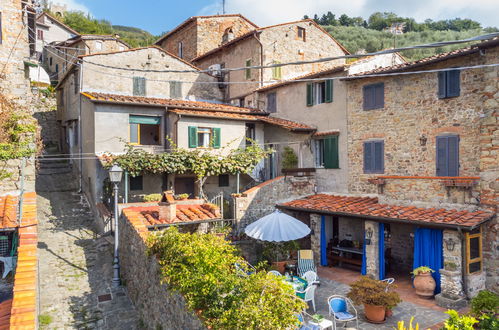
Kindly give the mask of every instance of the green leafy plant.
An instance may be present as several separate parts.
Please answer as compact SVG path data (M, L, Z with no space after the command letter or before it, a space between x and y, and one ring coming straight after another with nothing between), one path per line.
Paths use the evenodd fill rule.
M457 267L456 263L452 262L444 262L444 269L451 271L455 271L457 268Z
M323 315L319 314L316 314L312 315L312 320L317 323L319 323L323 320L324 320L325 317Z
M421 266L416 268L410 273L413 274L415 276L422 274L428 273L432 273L435 271L430 268L431 267L425 266Z
M499 295L487 290L483 290L478 293L478 295L471 300L471 315L479 319L479 329L499 329Z
M174 196L175 198L175 199L179 200L183 200L188 198L189 196L189 194L185 193L181 194L179 194Z
M52 316L47 314L40 314L38 317L38 319L40 326L47 326L51 324L53 320Z
M269 262L277 262L287 260L290 258L290 254L294 251L297 251L299 248L299 243L296 241L290 241L286 242L264 242L263 245L262 256Z
M371 278L367 276L361 276L361 278L355 282L351 284L351 289L347 295L356 305L365 304L379 306L383 306L392 310L401 300L397 292L390 290L386 291L386 283ZM390 288L393 289L395 285L391 285Z
M160 232L151 234L147 241L149 255L154 255L160 264L163 281L168 284L170 289L183 295L189 308L198 314L208 327L215 329L281 329L290 328L295 325L296 319L294 315L300 312L306 307L304 302L296 297L291 287L282 281L260 271L247 276L241 276L237 273L234 265L238 263L243 270L247 267L245 262L238 254L237 248L222 237L210 234L188 233L180 233L177 228L172 227Z
M161 200L162 196L161 194L149 194L144 196L143 199L144 202L159 202Z
M282 158L282 167L283 169L287 169L296 168L298 164L298 158L294 151L291 147L287 146L283 149Z
M471 316L464 315L460 315L457 311L453 310L449 310L444 313L449 314L449 318L445 321L443 329L446 330L473 330L475 324L479 322L477 319Z
M410 321L408 327L409 325L408 329L405 325L404 321L403 320L397 322L397 326L396 330L419 330L419 325L417 322L414 328L412 322L413 324L414 317L411 317Z

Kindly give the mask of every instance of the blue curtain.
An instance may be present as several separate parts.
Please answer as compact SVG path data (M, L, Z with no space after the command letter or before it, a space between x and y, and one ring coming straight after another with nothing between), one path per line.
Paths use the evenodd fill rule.
M432 275L436 282L435 294L440 293L440 275L439 271L443 266L443 234L442 230L426 228L417 228L415 233L414 242L414 257L413 268L416 268L420 266L427 266L435 271Z
M362 258L361 274L364 275L366 275L367 272L366 267L366 238L364 233L363 251Z
M327 245L325 220L325 216L321 216L321 225L320 244L320 248L321 252L320 259L321 266L326 266L328 265L327 258Z
M383 280L385 277L385 260L384 245L385 247L384 240L384 223L379 223L379 280Z

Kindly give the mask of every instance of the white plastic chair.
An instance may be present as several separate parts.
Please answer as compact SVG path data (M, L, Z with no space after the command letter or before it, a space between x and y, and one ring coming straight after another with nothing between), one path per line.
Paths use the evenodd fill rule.
M0 262L3 262L4 268L2 278L5 278L8 274L10 272L14 269L16 261L16 258L14 257L0 257Z
M318 284L318 276L316 272L312 271L308 271L304 273L302 278L306 280L308 284L308 285L317 284Z
M312 303L313 308L314 312L316 311L315 304L315 292L317 285L315 284L311 285L310 285L303 291L296 291L297 294L304 294L304 296L303 300L308 304L309 301L313 302Z
M394 283L395 279L393 278L387 278L382 280L381 281L381 282L385 282L386 284L386 286L385 291L388 292L390 285L392 285Z
M349 298L339 295L333 295L328 298L328 302L329 314L333 316L333 329L336 329L336 322L346 322L345 327L349 321L356 321L356 329L359 329L358 318L358 314L352 302Z
M275 270L272 270L268 272L268 274L272 274L276 276L283 276L279 271Z

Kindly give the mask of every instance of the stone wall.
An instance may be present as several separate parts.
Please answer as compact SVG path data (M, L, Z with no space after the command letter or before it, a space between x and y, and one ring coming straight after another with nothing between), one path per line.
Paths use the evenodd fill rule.
M32 156L31 158L27 158L24 162L24 169L23 166L23 159L13 159L5 161L0 161L0 170L8 172L10 176L1 180L0 181L0 194L17 191L19 191L22 186L24 191L35 191L36 170L35 165L35 160ZM22 184L21 180L24 180Z
M459 234L456 230L443 230L443 237L444 244L443 248L444 264L444 269L439 270L441 275L441 291L443 296L453 299L459 299L464 296L462 275L464 270L463 268L462 247L462 241ZM451 240L456 243L454 249L450 252L446 247L446 243L444 242Z
M391 248L392 266L391 270L403 271L409 273L413 268L414 240L410 234L415 232L414 226L407 224L402 224L390 223L390 238L385 238L385 248ZM385 228L389 225L385 224Z
M125 209L120 220L120 229L119 234L120 248L121 277L127 291L139 314L142 321L148 329L206 329L197 316L187 310L185 299L180 295L171 292L166 284L161 284L160 267L155 257L147 257L145 240L149 234L138 213Z
M235 212L234 217L237 221L238 228L242 229L249 224L274 211L276 204L281 203L309 195L314 194L315 184L315 178L310 176L296 177L292 176L288 177L281 176L267 181L244 192L239 196L234 197Z
M371 229L373 234L371 239L370 244L366 244L365 255L366 253L366 275L370 275L379 280L379 223L372 221L365 221L365 231Z

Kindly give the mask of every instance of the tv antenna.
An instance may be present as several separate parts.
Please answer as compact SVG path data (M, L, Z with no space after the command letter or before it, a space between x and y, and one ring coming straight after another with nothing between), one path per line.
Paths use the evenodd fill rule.
M227 13L225 11L225 0L222 0L222 14L223 14Z

